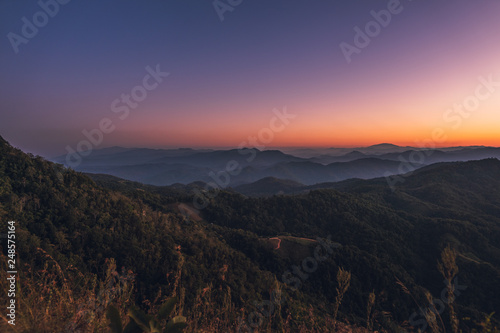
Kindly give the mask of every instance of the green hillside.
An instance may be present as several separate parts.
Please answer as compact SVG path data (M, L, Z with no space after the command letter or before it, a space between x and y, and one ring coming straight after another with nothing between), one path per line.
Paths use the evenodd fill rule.
M355 327L392 331L431 329L418 309L427 309L426 290L438 301L447 289L437 265L442 251L449 245L456 251L459 270L455 282L459 292L453 304L444 306L439 325L451 329L450 306L456 311L461 330L469 332L500 306L500 161L493 160L435 165L421 169L410 176L392 192L385 183L376 181L337 190L315 190L301 195L252 198L225 191L205 194L211 197L207 208L194 212L191 188L145 186L106 176L92 178L14 149L0 137L0 217L6 233L6 221L16 221L16 243L19 272L18 332L53 332L56 327L81 327L81 331L107 332L105 310L108 304L118 304L122 315L131 304L154 313L162 301L171 295L180 298L174 313L187 316L188 332L232 332L253 325L261 331L298 332L329 332L334 328L336 301L339 305L337 329L351 330ZM350 284L340 304L338 300L342 269L350 272ZM284 247L279 249L269 239L279 237ZM86 298L95 300L88 306L81 305ZM2 322L0 330L13 329ZM2 238L3 254L8 253ZM3 293L0 302L8 302ZM59 303L50 297L58 295Z

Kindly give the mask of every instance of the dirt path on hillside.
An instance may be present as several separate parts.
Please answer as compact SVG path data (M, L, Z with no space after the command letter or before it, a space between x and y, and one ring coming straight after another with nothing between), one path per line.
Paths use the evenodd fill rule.
M281 243L281 239L277 237L272 237L274 238L269 238L269 240L278 240L278 242L276 248L273 250L276 250L280 248Z

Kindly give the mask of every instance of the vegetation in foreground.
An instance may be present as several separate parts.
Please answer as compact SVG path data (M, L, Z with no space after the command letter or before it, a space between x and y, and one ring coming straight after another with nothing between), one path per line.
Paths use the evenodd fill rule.
M499 161L482 161L448 165L423 171L403 184L393 193L373 182L343 191L320 190L292 197L250 198L228 192L218 192L197 220L185 218L176 207L181 201L188 205L193 201L189 193L165 194L165 188L138 188L114 183L115 189L104 188L85 176L16 150L0 139L0 217L2 221L15 220L19 265L17 326L7 326L3 313L0 330L20 332L106 332L110 329L106 311L111 303L117 310L124 326L128 325L128 310L134 306L156 318L161 304L173 297L178 299L171 315L186 317L186 332L232 332L254 324L260 332L328 332L334 324L337 331L415 331L419 328L436 331L495 332L498 323L491 313L499 308L500 224ZM311 273L300 271L301 286L295 290L281 278L285 272L299 266L303 258L314 251L315 242L296 242L301 251L278 251L261 240L283 236L286 240L329 235L343 245ZM271 314L255 322L248 319L266 310L261 306L275 300L275 290L281 290L284 297ZM458 278L458 286L467 286L442 310L431 305L444 294L450 300L450 288ZM459 272L455 273L447 254L436 267L436 259L448 244ZM444 284L442 274L453 283ZM5 303L6 295L1 294L0 302Z

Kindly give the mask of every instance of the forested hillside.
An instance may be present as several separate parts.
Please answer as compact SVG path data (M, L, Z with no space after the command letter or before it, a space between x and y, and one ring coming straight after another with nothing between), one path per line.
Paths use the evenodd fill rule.
M189 324L187 331L225 332L250 330L251 325L261 331L306 332L332 331L337 318L336 329L350 330L354 327L366 327L372 330L403 331L431 330L427 309L432 309L425 293L430 293L430 300L442 300L447 290L437 262L446 263L441 251L448 247L455 252L458 272L451 282L456 292L454 301L437 308L439 330L452 327L454 309L461 329L468 332L486 322L486 316L500 308L500 165L498 160L433 165L407 176L393 191L380 180L353 183L338 190L324 189L293 196L280 195L267 198L251 198L225 191L206 193L209 205L200 211L194 210L191 188L153 187L104 176L92 178L14 149L0 137L0 216L4 233L6 221L16 221L17 258L20 262L20 283L18 324L28 332L52 332L56 321L67 331L107 331L104 309L111 303L119 305L123 316L128 306L135 305L154 313L161 302L171 295L179 298L175 313L186 316ZM55 292L67 305L49 300ZM81 301L86 298L96 300L82 309ZM2 256L2 281L6 261ZM6 248L2 238L3 254Z
M258 265L240 252L229 247L218 233L205 226L185 223L182 216L166 205L156 211L139 199L132 199L120 193L99 187L90 178L45 161L41 158L27 155L11 147L3 139L0 144L0 215L5 233L7 229L6 222L12 220L17 222L17 254L19 262L28 264L35 270L44 268L46 253L65 269L72 267L77 269L83 274L96 274L97 279L104 278L107 258L114 258L119 272L122 266L135 274L135 289L133 303L141 305L144 300L153 301L158 294L182 296L184 313L190 313L202 292L208 288L217 291L217 297L229 297L229 302L225 306L231 307L228 322L236 323L238 313L233 309L242 307L246 300L258 300L265 296L269 287L274 281L271 275L259 269ZM159 201L158 205L176 201L171 198ZM42 311L46 309L30 309L30 311ZM226 268L227 273L222 279L222 273ZM208 322L212 318L202 318ZM233 294L226 295L229 289Z

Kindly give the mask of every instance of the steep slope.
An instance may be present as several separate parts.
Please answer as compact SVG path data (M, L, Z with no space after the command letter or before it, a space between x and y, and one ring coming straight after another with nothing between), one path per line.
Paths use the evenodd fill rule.
M171 274L182 267L182 289L185 294L185 309L188 314L192 308L199 293L208 286L212 288L231 288L234 294L233 304L242 307L249 300L260 300L266 294L272 281L267 273L260 269L259 265L240 252L228 246L222 236L205 224L186 223L183 216L169 205L175 198L147 191L147 188L134 188L130 185L116 187L129 195L99 187L88 177L13 148L0 137L0 221L16 221L18 258L21 262L29 264L35 269L42 269L36 255L39 247L55 259L63 268L73 266L85 273L102 274L102 268L108 258L115 258L119 267L132 270L137 276L136 300L139 305L145 299L154 300L159 290L169 294L176 277ZM220 271L225 267L230 267L224 278L220 279ZM156 209L152 209L146 202L156 202ZM107 184L113 184L112 179L107 178ZM7 231L4 223L1 232Z
M364 325L368 296L373 291L376 295L376 329L397 330L404 321L416 326L414 312L419 320L418 306L425 306L425 289L439 298L445 286L435 264L444 246L451 245L458 251L458 285L466 287L457 298L455 308L460 315L478 321L500 307L498 280L500 276L500 217L497 213L499 193L498 181L499 163L494 160L432 166L406 176L393 193L384 179L345 182L336 190L315 190L295 196L276 196L269 198L250 198L224 191L200 193L208 196L209 205L192 219L178 211L180 206L191 208L193 201L190 193L176 193L179 187L157 188L103 176L96 178L99 183L114 190L100 187L86 176L14 149L2 139L0 145L0 219L18 221L19 258L35 267L40 264L33 255L41 247L65 267L73 264L84 272L100 274L99 269L107 258L117 258L118 265L137 273L136 301L139 305L145 297L152 300L158 290L168 294L177 279L172 273L181 266L182 281L178 291L185 295L185 310L187 314L206 290L229 290L229 303L248 313L255 310L255 304L268 298L276 279L286 293L286 300L281 307L283 318L291 317L291 331L300 324L311 305L319 324L331 313L336 295L336 276L340 266L352 272L352 281L341 308L341 318ZM337 246L315 267L300 260L306 255L313 255L318 239L329 237ZM418 304L395 283L399 280L407 286ZM283 249L268 245L277 239L285 240ZM236 323L239 312L235 311L230 314ZM472 324L462 323L464 329L470 329ZM220 306L216 301L207 307Z
M344 245L342 255L334 260L351 269L364 293L370 292L365 287L386 291L388 299L401 310L389 309L391 313L410 311L411 305L396 303L403 296L394 294L391 285L396 277L401 280L403 275L411 285L425 286L435 295L440 293L444 287L435 265L439 252L449 243L459 251L460 283L468 288L457 300L461 313L470 315L479 310L485 313L500 308L500 287L497 282L500 277L500 164L499 160L489 160L432 165L405 177L403 183L397 185L393 193L384 179L368 180L355 180L329 186L337 186L342 192L331 190L315 190L306 194L291 196L276 196L269 198L243 198L229 194L219 195L207 209L206 217L210 221L224 226L249 230L263 236L271 236L277 232L308 238L321 234L331 234L334 239ZM334 297L334 292L324 285L315 289L318 296ZM350 299L345 301L357 312L355 303ZM363 267L361 262L368 257L371 263ZM356 253L355 258L346 253Z

